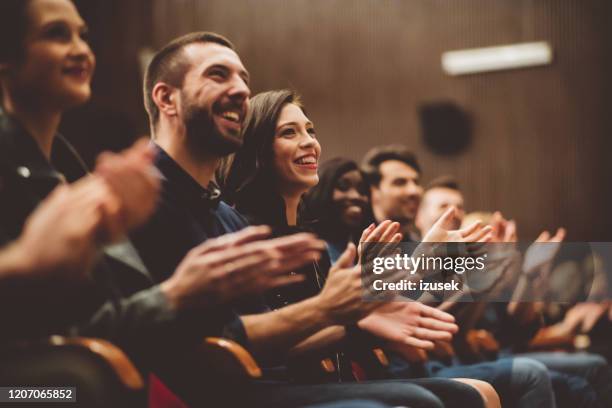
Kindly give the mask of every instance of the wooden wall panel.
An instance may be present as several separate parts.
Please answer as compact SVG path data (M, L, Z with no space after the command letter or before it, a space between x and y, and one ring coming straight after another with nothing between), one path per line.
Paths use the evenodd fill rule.
M612 129L611 78L612 7L607 0L275 0L134 0L122 2L114 19L121 25L131 25L128 15L144 9L136 19L151 31L120 26L112 41L126 41L124 54L110 57L120 64L134 57L128 54L139 44L158 47L173 37L194 30L211 30L225 34L235 43L253 79L253 92L282 87L293 87L303 94L310 115L317 127L326 159L338 155L359 159L373 145L384 143L404 143L415 150L423 164L425 181L444 173L455 174L464 186L468 209L501 210L518 220L523 237L532 238L544 227L568 226L571 240L612 240L610 173L610 133ZM439 64L442 51L537 40L548 40L555 50L555 62L551 66L454 78L444 75ZM457 156L437 156L423 144L417 110L421 103L451 99L473 117L473 139L470 148ZM123 107L140 125L144 123L140 106ZM116 98L116 89L100 97L107 102ZM129 75L115 66L113 76Z

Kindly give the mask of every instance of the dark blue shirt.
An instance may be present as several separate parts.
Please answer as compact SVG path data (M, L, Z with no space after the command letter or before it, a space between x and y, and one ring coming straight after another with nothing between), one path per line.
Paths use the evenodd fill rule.
M186 255L191 249L211 238L238 231L249 225L246 219L230 206L220 200L220 193L214 184L205 189L193 178L158 145L155 163L162 176L160 200L154 214L147 223L131 235L132 241L145 265L157 283L161 282L169 278ZM231 306L218 308L209 316L219 322L224 322L225 329L223 335L239 342L248 347L246 335L238 314L260 313L268 310L259 299L248 299Z
M204 188L193 178L161 148L157 146L157 153L155 163L163 176L160 200L155 213L147 223L132 235L133 241L146 266L157 282L161 282L170 276L190 249L209 239L240 230L248 226L248 222L235 210L219 199L221 193L214 185Z

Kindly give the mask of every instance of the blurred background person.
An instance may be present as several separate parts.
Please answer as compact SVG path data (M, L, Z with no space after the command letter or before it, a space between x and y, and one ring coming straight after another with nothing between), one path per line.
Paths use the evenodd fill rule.
M300 211L302 219L307 223L311 222L313 231L327 243L327 249L332 262L336 261L349 242L357 245L362 232L372 221L371 208L369 204L369 187L364 180L363 175L354 161L343 158L334 158L322 163L318 168L319 178L318 184L308 191L303 198L302 207Z

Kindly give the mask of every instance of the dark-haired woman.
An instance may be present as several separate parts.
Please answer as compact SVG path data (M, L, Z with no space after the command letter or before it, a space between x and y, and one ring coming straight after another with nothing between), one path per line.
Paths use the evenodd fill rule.
M278 234L285 234L300 229L299 208L304 194L319 183L318 166L321 149L313 123L309 120L297 95L289 89L262 93L252 98L244 129L244 145L227 167L227 171L220 176L227 199L254 224L270 224ZM301 271L307 277L304 282L276 291L268 296L270 306L275 308L307 298L318 293L326 277L329 263L314 263L311 267ZM425 379L420 384L433 391L449 406L483 405L483 401L478 393L471 387L451 380ZM336 370L348 380L359 375L347 359L336 358ZM344 338L343 347L353 347L356 340L351 329L345 332L341 327L335 337ZM480 382L479 386L492 389L488 384Z
M300 213L303 220L311 220L312 228L327 244L328 253L332 262L336 261L348 243L352 242L357 245L362 232L370 223L373 218L371 214L369 203L369 189L355 161L343 158L333 158L319 166L319 183L305 194Z

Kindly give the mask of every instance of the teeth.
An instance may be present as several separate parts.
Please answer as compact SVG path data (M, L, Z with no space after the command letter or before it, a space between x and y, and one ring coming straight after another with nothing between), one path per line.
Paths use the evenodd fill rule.
M306 156L308 157L303 157L297 160L296 163L301 164L316 164L316 160L315 158L311 156Z
M234 122L238 122L239 120L239 114L235 112L231 111L227 111L222 114L222 115L224 118Z

